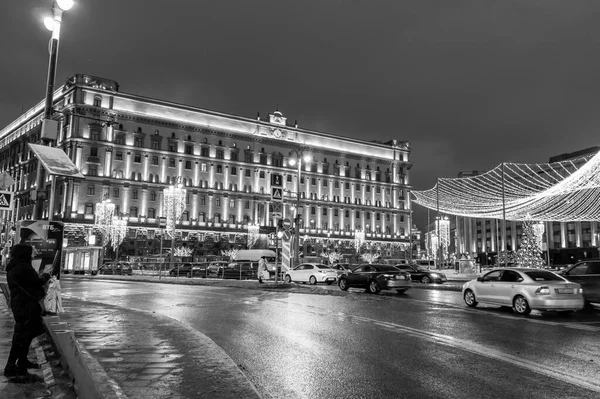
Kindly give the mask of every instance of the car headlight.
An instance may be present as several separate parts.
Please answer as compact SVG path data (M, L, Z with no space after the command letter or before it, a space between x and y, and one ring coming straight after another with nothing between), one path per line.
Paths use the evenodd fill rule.
M583 294L583 288L578 288L577 291L577 293L582 294Z
M436 278L440 276L436 273L431 273L430 276L434 278Z

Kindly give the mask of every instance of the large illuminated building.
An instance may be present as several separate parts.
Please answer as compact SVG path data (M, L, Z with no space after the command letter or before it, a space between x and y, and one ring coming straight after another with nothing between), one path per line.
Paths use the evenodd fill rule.
M330 245L341 250L351 245L356 231L365 230L367 242L385 255L409 246L411 219L409 142L393 140L386 142L366 141L303 129L287 121L285 116L279 111L254 119L235 116L121 92L117 81L79 74L71 78L54 93L54 117L59 123L57 146L63 149L85 177L84 179L56 177L54 193L50 193L50 179L46 178L43 187L35 188L37 160L28 149L27 143L39 143L43 101L0 130L0 168L10 174L16 183L8 188L16 193L15 213L5 215L5 226L18 220L35 218L33 192L45 193L36 199L43 202L43 215L65 223L66 247L85 251L86 246L102 246L93 226L99 203L108 199L115 205L114 216L127 222L127 233L121 248L127 255L147 255L159 252L160 220L165 215L163 193L170 185L181 183L186 190L185 209L177 224L176 241L194 249L195 257L235 245L239 247L246 245L249 226L273 226L273 211L279 207L272 199L271 175L282 174L284 199L281 213L284 218L293 216L296 203L297 166L291 165L291 158L299 154L308 155L308 161L301 164L300 191L300 241ZM54 209L48 208L51 195L54 195Z

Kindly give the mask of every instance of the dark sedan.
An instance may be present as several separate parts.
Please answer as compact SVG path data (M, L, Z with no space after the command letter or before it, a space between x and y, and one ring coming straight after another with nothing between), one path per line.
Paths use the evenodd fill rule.
M401 270L394 266L382 264L362 264L339 277L338 282L338 286L343 290L347 290L352 287L364 288L371 293L377 293L383 289L395 289L398 293L402 293L409 289L412 283L410 273Z
M591 308L590 302L600 303L600 259L591 259L587 260L583 260L576 263L567 269L559 271L558 274L570 281L575 282L580 284L583 290L583 295L585 299L585 305L587 308Z
M440 284L447 281L446 275L437 271L428 269L427 267L421 266L414 264L409 265L402 264L395 266L401 270L409 272L413 281L419 281L426 284L431 283L438 283Z
M133 274L133 270L131 264L124 262L120 262L116 263L106 263L102 265L98 268L98 274L105 275L127 275L131 276Z
M207 268L208 264L200 264L184 263L182 264L178 264L169 271L169 275L172 277L182 277L184 276L189 278L194 277L207 277Z

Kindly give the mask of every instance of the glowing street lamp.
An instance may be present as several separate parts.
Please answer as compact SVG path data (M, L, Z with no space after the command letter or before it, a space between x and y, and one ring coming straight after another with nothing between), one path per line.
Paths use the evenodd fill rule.
M295 253L294 254L294 263L292 266L292 268L299 264L299 225L300 215L299 211L300 207L300 184L301 178L302 160L306 164L310 162L311 158L310 154L306 151L302 149L298 151L294 149L290 151L290 157L288 161L291 166L297 165L297 173L296 196L297 194L295 209L295 218L294 216L295 223L294 246Z

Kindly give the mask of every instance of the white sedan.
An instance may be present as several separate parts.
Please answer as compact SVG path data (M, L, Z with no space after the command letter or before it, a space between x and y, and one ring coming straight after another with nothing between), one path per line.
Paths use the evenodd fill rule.
M502 306L511 306L517 314L526 315L533 309L545 311L574 311L582 309L584 305L584 300L580 284L570 282L564 278L552 272L546 270L533 268L502 268L493 270L478 278L465 283L462 290L465 303L470 307L474 307L479 303L484 303Z
M337 277L337 272L325 264L315 263L304 263L297 266L293 269L287 271L285 275L285 283L298 282L308 282L313 285L314 285L320 282L324 282L330 285L336 281Z

